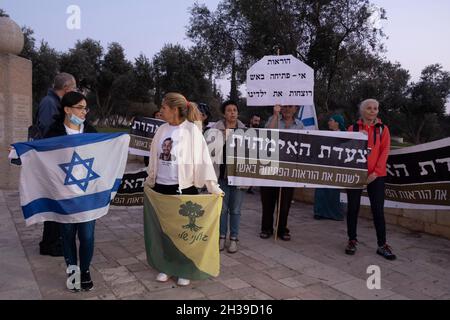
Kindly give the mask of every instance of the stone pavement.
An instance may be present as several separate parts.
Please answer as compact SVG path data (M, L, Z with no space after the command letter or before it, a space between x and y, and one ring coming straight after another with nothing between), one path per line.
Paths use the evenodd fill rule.
M293 203L289 218L289 226L293 240L289 242L259 239L261 212L259 194L245 196L242 212L239 249L236 254L221 253L221 272L219 277L203 281L193 281L189 287L177 287L173 280L163 284L154 281L157 272L147 265L143 236L143 217L142 208L125 209L112 207L108 215L96 222L96 245L91 271L95 287L92 292L72 293L65 288L65 265L63 259L39 255L38 246L42 232L42 225L25 226L20 207L18 191L0 191L0 299L223 299L450 299L450 241L424 234L414 233L396 226L388 226L388 239L398 257L396 261L390 262L375 254L376 249L375 232L371 221L361 218L358 227L360 243L357 254L353 256L345 256L346 231L345 222L313 220L312 205ZM366 283L368 276L367 267L374 264L381 268L381 290L368 290Z

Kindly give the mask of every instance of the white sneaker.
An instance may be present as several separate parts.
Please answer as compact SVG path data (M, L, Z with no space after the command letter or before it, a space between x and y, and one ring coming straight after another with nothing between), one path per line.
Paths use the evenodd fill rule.
M224 238L220 237L219 242L219 250L222 251L226 248L225 247L226 238Z
M190 284L190 280L188 279L182 278L178 278L177 285L180 286L188 286Z
M230 244L228 248L228 252L230 253L234 253L238 251L237 242L239 241L236 239L230 239Z
M159 273L156 278L156 281L160 282L164 282L168 281L170 277L167 274L163 273Z

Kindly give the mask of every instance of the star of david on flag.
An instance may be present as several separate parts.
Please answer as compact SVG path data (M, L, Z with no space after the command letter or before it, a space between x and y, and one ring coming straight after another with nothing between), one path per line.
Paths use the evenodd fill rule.
M101 177L97 173L93 171L92 166L95 158L91 158L83 160L77 153L75 150L72 156L71 162L58 165L66 174L64 185L76 185L85 192L88 186L89 182L96 179ZM87 170L85 178L81 179L78 179L74 176L73 171L76 166L82 166Z
M80 223L95 220L107 214L111 201L115 196L120 186L126 166L130 136L124 133L82 133L20 143L12 144L22 163L19 188L21 205L26 225L47 221L53 221L63 223Z

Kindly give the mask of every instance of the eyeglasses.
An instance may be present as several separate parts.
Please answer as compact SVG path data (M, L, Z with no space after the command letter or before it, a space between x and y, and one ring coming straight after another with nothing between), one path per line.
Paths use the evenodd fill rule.
M77 109L81 111L85 111L87 113L91 110L87 107L81 106L71 106L71 108L73 108Z

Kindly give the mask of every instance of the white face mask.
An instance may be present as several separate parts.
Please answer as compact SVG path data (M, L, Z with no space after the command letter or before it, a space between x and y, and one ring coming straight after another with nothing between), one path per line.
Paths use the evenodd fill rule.
M76 125L80 125L84 123L85 119L82 119L78 117L73 114L71 114L69 118L69 120L72 124Z

